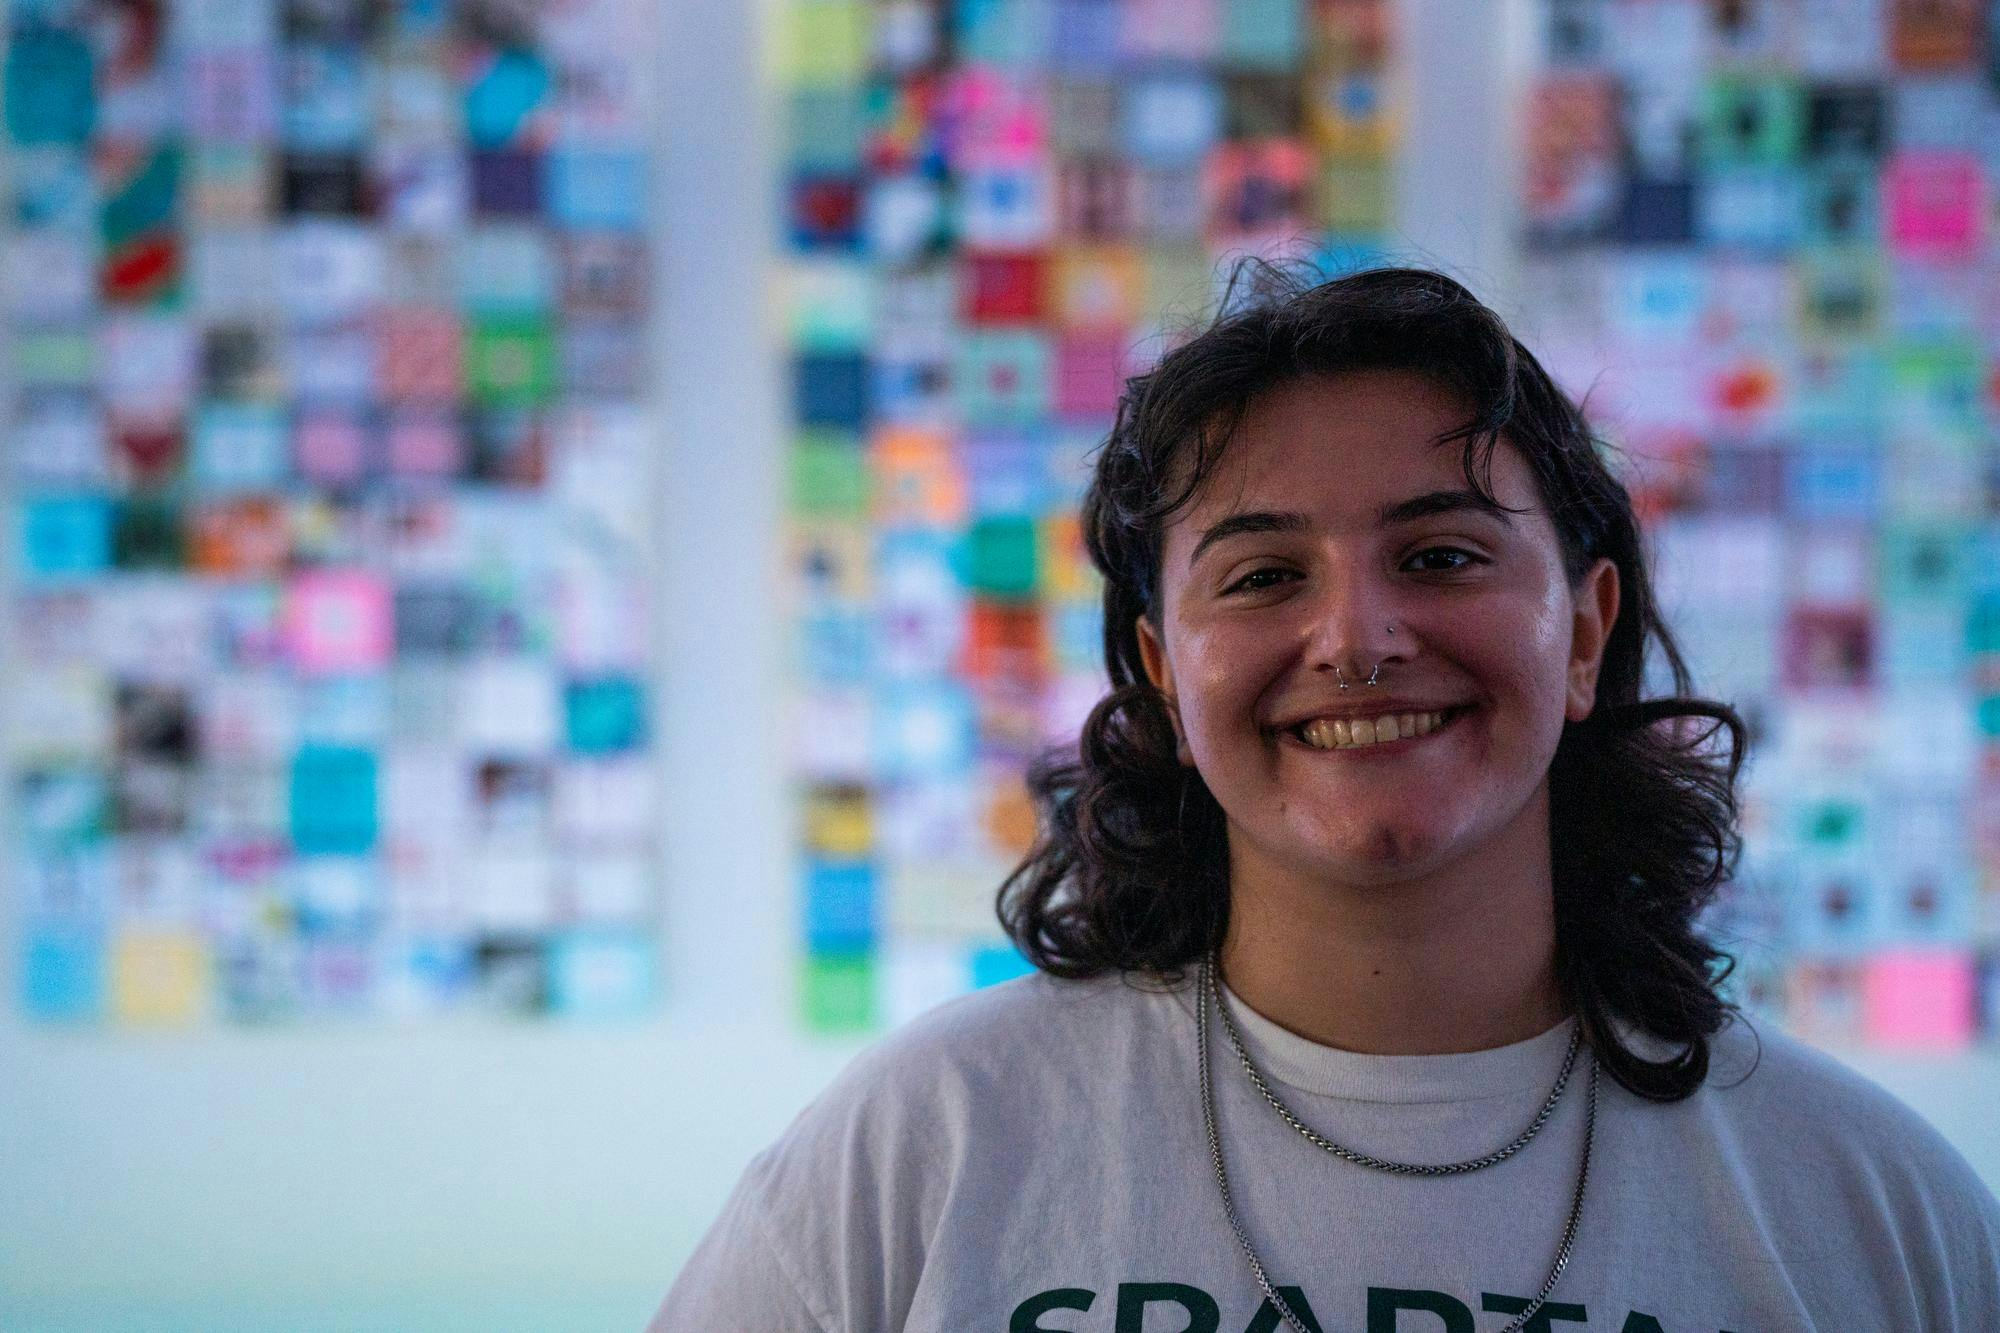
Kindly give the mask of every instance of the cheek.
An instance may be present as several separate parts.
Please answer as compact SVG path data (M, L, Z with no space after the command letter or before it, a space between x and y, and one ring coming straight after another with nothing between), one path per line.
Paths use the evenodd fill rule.
M1284 658L1283 647L1266 637L1232 632L1225 626L1191 628L1183 635L1177 670L1182 718L1197 748L1204 736L1226 736L1254 724L1256 704L1264 682L1270 679L1274 663Z
M1566 705L1571 627L1568 607L1558 599L1539 599L1523 607L1519 615L1511 619L1506 635L1492 639L1494 675L1508 695L1518 717L1536 731L1559 735Z

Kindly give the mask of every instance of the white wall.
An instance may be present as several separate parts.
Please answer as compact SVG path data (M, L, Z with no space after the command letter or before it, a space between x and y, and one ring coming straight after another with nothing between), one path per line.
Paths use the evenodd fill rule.
M799 1038L790 1019L792 917L777 697L780 366L763 262L773 229L772 120L758 90L753 7L738 0L672 0L662 7L663 173L660 183L665 438L673 445L661 491L665 677L659 697L667 779L668 1007L661 1019L609 1030L492 1025L147 1036L111 1032L51 1033L18 1025L11 968L0 1001L0 1326L11 1330L338 1329L637 1329L746 1162L857 1048ZM1424 0L1405 37L1421 72L1410 131L1424 151L1400 197L1406 239L1484 290L1507 285L1506 216L1482 204L1506 197L1494 11L1487 0ZM1932 1119L2000 1188L2000 1055L1969 1062L1871 1058L1860 1065Z

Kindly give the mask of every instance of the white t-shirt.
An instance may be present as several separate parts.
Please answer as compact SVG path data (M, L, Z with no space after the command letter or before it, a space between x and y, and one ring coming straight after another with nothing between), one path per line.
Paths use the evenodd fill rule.
M1284 1333L1226 1222L1201 1118L1192 978L1170 992L1134 975L1071 983L1037 973L944 1005L866 1051L753 1162L654 1317L653 1333L1033 1333ZM1680 1103L1647 1102L1600 1074L1595 1138L1577 1242L1555 1291L1528 1330L1630 1333L1989 1333L2000 1328L2000 1204L1941 1135L1883 1089L1794 1039L1734 1022L1713 1040L1710 1080ZM1250 1085L1211 1012L1210 1055L1221 1137L1239 1214L1280 1294L1326 1333L1492 1333L1511 1321L1544 1284L1568 1213L1583 1145L1591 1059L1582 1049L1564 1095L1537 1137L1503 1163L1453 1177L1395 1176L1338 1159L1302 1138ZM1541 1108L1559 1071L1575 1020L1508 1047L1442 1056L1370 1056L1320 1046L1277 1026L1224 992L1252 1057L1275 1092L1314 1130L1363 1154L1435 1163L1481 1156L1513 1140Z

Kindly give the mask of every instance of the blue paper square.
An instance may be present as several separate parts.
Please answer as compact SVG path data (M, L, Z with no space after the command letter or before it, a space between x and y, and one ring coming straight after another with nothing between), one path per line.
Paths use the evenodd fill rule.
M1796 245L1803 231L1804 198L1801 178L1796 170L1784 167L1735 166L1715 169L1704 176L1698 201L1697 238L1705 244L1764 252L1782 251Z
M826 426L858 431L865 425L868 408L868 359L860 353L807 354L796 359L794 369L795 414L800 424L806 427Z
M649 1010L657 989L659 966L657 942L648 935L631 932L589 931L560 936L551 942L549 955L548 1000L551 1011L570 1018L613 1019L632 1017Z
M1052 504L1045 446L1034 440L1010 434L978 434L965 439L963 451L970 488L971 507L974 515L1039 514Z
M523 47L510 47L499 50L477 73L467 90L465 101L467 135L475 147L498 147L516 142L534 119L555 86L552 73L539 54Z
M286 102L282 121L286 145L296 149L333 151L363 147L371 121L372 104L368 65L361 48L332 42L300 42L287 47L285 77Z
M865 611L835 607L809 612L802 618L800 628L803 675L810 681L830 685L862 685L868 683L874 667L874 633L872 620Z
M1815 521L1872 519L1878 505L1880 481L1880 452L1867 445L1813 444L1794 449L1788 457L1787 509L1793 516Z
M212 402L201 407L194 418L188 473L197 486L210 490L261 489L281 485L288 477L290 438L284 412L279 408L248 404Z
M570 749L583 754L602 754L632 749L643 741L645 728L643 689L638 681L620 676L587 680L572 680L565 685L564 696L567 741Z
M401 954L403 982L410 990L416 1006L427 1009L448 1009L462 1003L471 993L477 975L471 942L463 936L438 935L413 938Z
M639 153L620 149L566 147L551 153L548 162L549 209L561 226L629 231L640 230L645 199L643 164Z
M954 680L920 684L888 684L879 692L874 716L876 764L882 779L887 782L945 780L963 776L971 765L977 742L977 709L967 688Z
M28 932L23 959L23 1006L29 1017L42 1020L77 1021L98 1018L103 1008L105 975L103 937L94 931L47 927Z
M814 858L807 863L805 879L806 907L806 931L809 951L815 954L865 952L873 949L878 934L878 877L874 864L867 861L835 861Z
M1121 12L1119 0L1056 0L1052 17L1051 64L1054 68L1073 73L1110 73L1119 69L1121 62L1120 33Z
M1051 41L1053 7L1050 0L959 0L952 8L958 57L968 62L1018 70L1035 69L1045 64Z
M1222 92L1211 79L1192 73L1162 73L1139 78L1130 85L1125 103L1124 137L1132 156L1149 165L1194 164L1220 139L1223 117Z
M309 745L300 749L292 762L289 787L290 828L295 849L303 855L368 853L375 846L378 830L376 757L371 751L349 747Z
M973 951L969 960L973 988L984 988L1032 973L1036 969L1012 944L981 947Z
M30 577L88 576L108 569L112 560L113 506L104 498L90 496L35 498L24 503L21 523L22 569Z

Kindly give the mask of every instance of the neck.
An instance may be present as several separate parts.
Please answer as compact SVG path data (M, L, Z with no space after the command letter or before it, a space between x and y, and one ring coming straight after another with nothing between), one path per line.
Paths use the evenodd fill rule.
M1233 992L1254 1010L1296 1034L1324 1045L1365 1054L1427 1055L1483 1050L1527 1040L1556 1026L1567 1014L1554 973L1554 918L1545 787L1480 853L1422 876L1360 884L1336 884L1264 861L1232 838L1230 923L1221 953L1222 976Z

